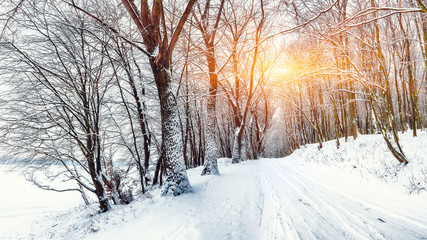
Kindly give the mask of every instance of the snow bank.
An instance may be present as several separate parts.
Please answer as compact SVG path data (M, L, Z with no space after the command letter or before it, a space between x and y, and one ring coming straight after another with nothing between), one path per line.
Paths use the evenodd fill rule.
M360 135L355 141L351 136L346 143L343 137L340 141L340 146L337 150L336 141L329 141L324 143L322 148L318 150L318 144L312 144L299 148L290 156L294 161L310 163L318 163L319 165L334 166L348 173L358 175L363 178L370 178L374 176L385 182L401 187L405 188L408 193L421 193L426 191L427 187L427 133L424 131L418 131L418 137L414 137L409 133L400 134L400 139L403 150L409 161L408 165L401 164L396 160L388 149L381 135Z

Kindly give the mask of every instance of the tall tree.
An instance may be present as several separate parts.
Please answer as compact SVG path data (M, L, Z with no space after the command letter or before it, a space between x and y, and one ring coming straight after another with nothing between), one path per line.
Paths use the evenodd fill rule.
M137 29L143 41L144 48L137 48L141 51L148 57L156 85L160 102L160 107L162 127L162 144L161 155L164 180L161 193L163 195L179 195L191 191L190 183L187 176L183 154L182 135L177 101L173 87L173 80L171 68L172 55L175 47L179 40L181 33L188 18L192 10L196 0L189 0L183 12L178 14L177 5L173 6L174 12L170 13L175 16L166 16L171 10L166 8L161 0L155 0L151 2L145 0L141 0L139 8L133 0L122 0L122 3L126 9L134 25ZM82 11L108 26L105 22L90 12L76 5L74 1L71 1L72 5L76 8ZM174 19L178 16L179 20L176 26L174 26L175 22L166 19ZM113 32L118 33L118 31L109 27ZM166 25L170 23L170 30Z
M191 187L186 172L183 154L183 150L179 115L177 102L173 88L173 78L171 74L171 64L173 51L178 41L185 23L191 12L196 0L189 0L185 9L181 15L177 25L174 29L169 41L169 32L166 26L166 10L161 0L154 0L151 4L151 11L147 0L142 0L138 9L133 0L121 0L133 22L139 31L146 49L147 54L156 84L160 101L162 122L162 135L163 139L162 148L162 156L165 180L162 189L162 195L179 195L183 193L191 191Z
M217 162L217 148L215 140L216 124L216 97L218 86L218 81L217 62L215 53L216 45L215 39L221 17L222 11L224 6L225 0L221 0L220 5L213 19L214 21L212 26L211 19L211 12L214 10L210 0L206 0L203 10L198 3L198 10L199 16L194 14L197 26L202 35L203 40L205 47L204 52L208 67L209 84L210 82L207 104L207 112L208 116L207 120L206 139L206 152L203 171L202 169L202 175L219 174Z

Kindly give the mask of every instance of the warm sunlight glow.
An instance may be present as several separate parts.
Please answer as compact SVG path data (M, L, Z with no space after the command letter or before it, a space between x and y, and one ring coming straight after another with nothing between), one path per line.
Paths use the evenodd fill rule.
M274 81L281 82L297 77L302 74L302 72L307 69L301 64L285 62L279 62L275 64L275 65L272 69L271 75L271 79Z
M314 51L310 50L304 51L298 51L294 49L292 49L283 52L281 56L276 62L272 68L270 77L273 82L280 83L292 82L298 79L300 80L304 79L308 80L319 76L320 71L319 70L320 66L324 65L326 62L322 62L321 53Z
M290 71L289 66L282 66L278 67L276 70L275 68L275 73L277 73L279 75L286 75L290 73Z
M278 78L289 77L294 72L292 67L290 64L281 62L280 63L276 63L274 67L273 65L272 72L272 78Z

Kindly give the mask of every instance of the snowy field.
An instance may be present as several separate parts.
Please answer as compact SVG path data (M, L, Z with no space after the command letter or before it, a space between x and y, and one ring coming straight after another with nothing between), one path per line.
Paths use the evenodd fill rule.
M3 193L0 199L0 239L216 239L398 239L427 239L427 148L427 135L420 131L420 137L412 138L408 133L402 136L403 148L411 163L401 167L388 151L380 136L361 136L356 140L350 140L346 143L341 138L341 147L337 149L334 141L328 142L319 151L316 144L303 147L285 159L265 159L233 165L226 159L220 159L221 176L200 176L201 168L188 170L194 192L178 197L159 197L158 190L139 198L128 206L117 206L109 213L97 215L97 205L84 206L78 193L56 193L39 190L15 174L4 174L4 166L0 170L0 179Z
M32 236L35 229L30 225L34 222L35 225L46 217L57 214L61 212L69 212L71 208L81 206L83 202L79 193L70 192L60 193L42 190L33 185L22 176L17 173L7 173L8 167L0 164L0 181L1 185L0 210L0 239L21 239L18 236L25 235L22 239L38 239ZM56 223L50 221L51 225Z

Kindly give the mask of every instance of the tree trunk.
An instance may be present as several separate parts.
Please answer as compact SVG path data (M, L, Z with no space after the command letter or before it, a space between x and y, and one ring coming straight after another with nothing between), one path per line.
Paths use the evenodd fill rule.
M182 139L182 133L180 130L180 124L178 107L175 95L171 85L172 78L169 71L163 67L158 67L154 60L150 60L158 90L161 108L161 117L163 141L162 150L162 159L164 164L163 173L165 178L162 186L161 195L172 195L176 196L188 192L192 191L187 175L184 161Z
M201 17L201 21L195 18L198 24L199 29L201 32L205 43L206 49L207 65L208 63L210 85L209 90L209 96L207 102L207 112L208 116L206 121L207 127L205 134L205 149L204 168L201 175L211 175L209 174L219 175L219 172L217 164L217 148L215 140L216 106L216 96L218 84L218 76L216 70L215 41L216 30L218 29L218 25L221 18L222 10L224 6L225 0L221 0L221 3L215 19L215 23L212 30L209 29L209 13L211 9L210 1L205 1L205 8Z
M240 128L236 126L235 133L233 146L232 157L232 162L233 164L238 163L241 161L241 151L242 147L241 140Z
M153 182L152 184L155 185L159 182L159 178L161 178L161 173L162 161L162 157L160 156L158 160L157 160L155 172Z
M215 140L215 119L216 121L215 109L216 93L210 93L207 105L207 111L208 115L206 120L207 124L206 133L205 131L206 138L205 136L206 142L204 167L201 175L219 175L219 172L217 162L217 148Z
M213 44L211 45L207 44L207 47L211 47L209 51L207 57L208 66L209 70L209 79L210 81L209 94L207 102L207 114L208 114L206 122L207 126L205 134L205 142L206 146L205 149L204 168L201 175L208 175L212 174L215 175L219 175L219 172L217 164L217 148L215 140L216 111L216 98L218 82L218 76L216 72L216 64L215 53L213 49Z
M108 199L103 185L102 172L100 168L100 162L98 166L98 162L97 160L95 164L94 158L93 156L89 156L87 160L88 160L88 166L91 178L92 181L95 187L95 193L98 199L99 204L101 213L102 212L107 212L110 208L110 204L108 201Z
M411 124L414 138L416 135L417 137L417 102L416 87L416 83L413 76L411 57L410 44L408 39L405 39L406 51L407 63L408 77L409 81L408 83L409 87L409 91L411 106Z

